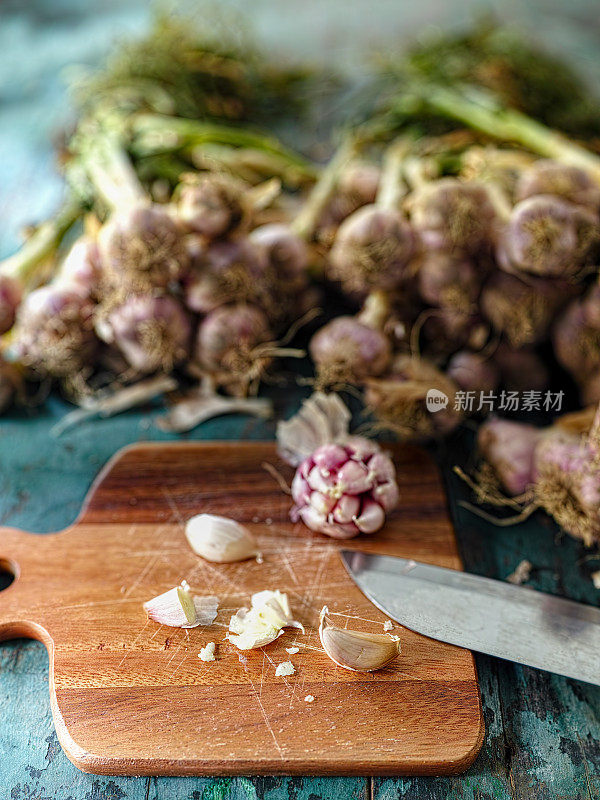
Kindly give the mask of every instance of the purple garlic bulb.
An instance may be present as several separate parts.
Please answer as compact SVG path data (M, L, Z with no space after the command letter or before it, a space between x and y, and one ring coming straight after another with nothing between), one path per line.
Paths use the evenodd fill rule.
M600 313L598 309L598 287L594 285L583 298L577 298L570 303L555 323L552 334L552 339L554 354L558 362L575 377L578 382L583 383L589 381L591 375L597 373L600 368Z
M329 386L346 383L354 385L359 384L367 378L382 374L388 365L391 358L391 346L388 338L383 332L366 324L351 316L341 316L335 318L321 328L312 338L309 345L309 351L317 371L318 383Z
M513 348L518 348L527 345L541 343L547 336L549 328L560 308L574 291L573 285L530 277L522 280L518 276L498 271L485 284L481 294L480 303L481 312L488 319L495 331L504 335Z
M451 308L461 312L467 313L473 309L478 297L483 277L474 262L466 258L439 251L428 251L419 265L417 277L420 296L424 302L434 306Z
M61 265L56 278L56 283L78 292L84 297L94 297L97 293L101 272L100 256L97 243L91 238L87 236L81 236L73 245Z
M106 310L101 310L96 319L96 329L100 338L116 347L135 370L141 373L170 372L174 366L185 359L189 353L191 334L191 323L189 317L179 302L168 295L158 295L141 294L130 296L122 302Z
M454 178L443 178L434 182L425 184L414 192L409 199L411 221L418 233L425 248L470 253L478 252L493 240L497 223L497 215L488 191L484 185L474 182L464 182Z
M535 477L534 470L534 451L543 435L542 430L528 424L492 417L482 424L478 431L477 442L480 455L492 468L499 483L510 496L520 495L533 485Z
M98 242L103 269L103 279L112 289L130 291L148 291L166 288L171 282L180 278L188 264L188 254L184 239L177 225L165 208L158 204L137 206L114 214L100 232Z
M436 310L429 316L426 310L423 315L424 320L421 325L421 331L423 342L423 352L429 357L436 361L447 357L458 350L464 348L478 350L483 346L489 337L489 324L477 313L465 313L448 306L444 306ZM418 318L415 327L419 326Z
M469 391L487 393L494 391L498 386L500 381L499 369L493 361L476 352L468 350L460 350L452 356L445 370L447 375L464 391Z
M266 260L264 280L266 290L263 304L268 312L271 323L278 328L283 327L291 321L302 316L304 303L302 297L309 285L308 280L309 250L304 240L293 232L287 225L274 223L261 226L250 233L249 241L264 253Z
M205 314L225 304L235 302L256 302L260 304L268 298L267 261L264 251L245 237L236 240L214 242L194 260L192 268L184 280L185 303L189 309L197 313Z
M274 349L265 347L273 338L267 317L261 309L247 304L240 303L233 305L223 306L209 313L201 322L197 332L194 355L195 362L213 377L218 385L227 388L230 393L244 396L252 384L257 384L272 361Z
M499 265L508 272L527 272L541 277L574 278L580 273L593 246L599 241L600 229L597 216L584 207L577 206L551 195L539 195L523 200L514 207L509 220L500 238L496 254Z
M599 456L600 412L597 411L590 433L586 436L578 436L561 431L551 431L540 440L534 451L535 499L543 509L555 519L558 524L572 536L582 539L586 546L590 547L600 542L600 467Z
M293 290L304 287L307 282L307 271L309 260L309 252L305 241L297 235L285 224L271 223L255 229L249 236L250 242L265 252L268 264L274 280L283 286Z
M377 531L384 525L386 514L397 506L399 498L395 469L391 459L381 451L377 444L364 437L350 437L340 444L327 444L319 447L299 465L292 483L292 495L295 505L290 513L293 521L301 520L310 529L338 539L351 538L361 533L369 534Z
M16 317L18 306L21 301L22 293L21 287L19 282L10 276L0 274L0 336L12 328Z
M178 218L189 231L200 234L210 239L215 239L230 233L241 225L247 216L244 201L245 185L232 177L210 173L183 181L179 188L178 207Z
M92 366L98 344L93 325L93 306L87 298L68 287L49 285L35 290L26 296L18 310L12 348L16 357L25 365L40 373L55 377L73 376L84 368Z
M405 440L425 440L447 435L460 423L464 412L455 403L458 386L450 377L443 373L433 364L422 358L405 355L396 358L389 371L385 376L368 380L365 396L365 407L374 414L375 425L382 429L392 431Z
M600 187L587 171L578 167L547 159L539 159L528 169L522 173L516 186L515 195L517 202L538 195L554 195L576 205L583 206L596 213L600 210Z
M337 228L343 220L363 206L375 202L380 181L381 171L377 164L361 161L355 161L348 165L339 178L336 191L325 209L319 224L319 228L327 230Z
M339 227L334 243L329 255L329 275L332 279L340 282L343 290L350 294L363 295L373 289L382 289L391 290L399 287L405 279L408 262L413 253L415 245L414 235L408 222L400 212L379 207L375 205L369 205L360 209L347 218Z

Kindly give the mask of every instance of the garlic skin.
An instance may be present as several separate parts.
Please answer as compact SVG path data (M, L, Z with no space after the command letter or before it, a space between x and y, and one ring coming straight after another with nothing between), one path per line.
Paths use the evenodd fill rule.
M288 599L286 594L279 591L265 590L253 595L251 599L251 608L241 608L231 618L228 632L225 637L241 650L255 649L266 645L283 635L285 627L299 628L304 634L304 626L292 617Z
M194 597L191 593L188 585L184 580L181 585L173 588L162 594L144 603L143 607L150 619L158 623L169 627L192 628L201 625L210 625L216 617L219 602L218 598L213 596L203 597Z
M259 555L255 540L247 529L233 519L211 514L199 514L189 519L186 524L185 531L188 542L195 553L205 559L215 563L230 563L244 560Z
M339 666L352 671L363 672L370 672L383 668L396 658L400 652L400 642L398 638L387 634L375 634L336 627L327 620L328 609L325 605L321 612L319 632L319 636L324 649L329 658Z
M186 628L188 627L207 626L212 624L217 616L219 602L219 598L215 596L196 596L193 598L196 614L196 618L193 624L181 626Z

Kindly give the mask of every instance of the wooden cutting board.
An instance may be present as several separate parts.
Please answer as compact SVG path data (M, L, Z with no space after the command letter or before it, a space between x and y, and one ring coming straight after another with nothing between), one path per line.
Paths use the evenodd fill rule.
M481 747L484 732L474 662L470 652L430 640L396 626L403 653L393 666L373 674L352 673L335 666L322 651L317 632L319 611L325 603L343 624L381 632L385 617L353 586L337 554L341 546L412 558L452 568L461 568L442 486L435 466L424 452L404 446L393 447L401 491L401 504L381 533L339 543L288 521L289 499L262 465L268 461L290 479L293 472L279 461L272 443L141 444L119 452L95 481L77 523L61 533L37 536L9 529L0 529L0 565L13 571L17 578L0 596L0 639L22 636L43 640L50 654L50 695L58 736L68 757L83 771L114 775L319 774L437 774L461 772L471 764ZM288 592L294 614L306 625L306 636L292 630L264 649L242 653L223 638L232 613L265 587ZM265 560L215 566L195 556L186 543L182 523L200 511L231 516L253 529ZM215 625L186 631L162 627L147 620L141 603L185 579L196 594L217 594L222 602ZM216 641L218 661L204 664L197 655L207 642ZM289 660L297 667L294 676L275 677L276 664ZM297 645L300 652L290 656L285 649Z

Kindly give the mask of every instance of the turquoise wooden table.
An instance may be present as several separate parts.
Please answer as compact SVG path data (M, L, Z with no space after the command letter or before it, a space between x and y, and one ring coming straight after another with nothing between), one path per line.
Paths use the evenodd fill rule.
M302 778L169 779L104 778L81 774L63 755L54 732L48 698L48 658L42 645L28 640L0 644L0 800L218 800L320 800L502 800L506 798L550 800L597 800L600 796L600 689L484 657L477 658L487 734L482 751L474 766L463 776L436 779ZM39 217L55 206L60 196L60 181L53 171L49 136L69 117L59 72L70 62L96 62L114 34L140 29L147 16L146 3L139 0L92 2L81 0L2 0L0 14L0 257L16 247L18 226ZM135 441L167 439L152 423L160 408L151 407L113 419L89 422L55 439L48 432L67 406L53 397L42 411L22 413L0 418L0 524L44 532L61 529L72 521L94 476L116 449ZM270 0L255 0L252 6L258 31L269 41L316 56L323 52L351 68L356 47L376 40L389 43L433 20L446 24L463 22L473 8L492 4L428 0L406 5L389 0L373 5L365 0L286 0L290 13L277 15ZM592 585L589 573L600 568L600 560L540 518L512 529L497 529L480 522L456 506L464 491L449 469L463 454L467 438L462 435L438 454L448 480L454 518L466 568L491 577L504 578L526 557L534 566L530 586L598 605L600 594ZM586 0L536 0L524 7L506 0L502 5L512 19L540 33L550 44L570 49L580 68L598 80L600 69L596 54L599 37L595 4ZM233 416L208 423L191 435L198 439L272 439L274 425ZM300 400L297 390L272 391L279 416L291 413Z

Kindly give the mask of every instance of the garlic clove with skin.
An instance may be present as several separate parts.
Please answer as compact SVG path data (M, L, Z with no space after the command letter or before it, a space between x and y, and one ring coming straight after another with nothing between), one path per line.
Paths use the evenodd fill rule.
M326 605L321 612L319 632L319 636L324 649L329 658L339 666L349 670L360 672L370 672L383 668L396 658L400 652L400 642L398 638L388 634L376 634L346 629L337 627L330 623L327 617L328 611Z
M186 523L185 532L188 542L195 553L209 561L219 563L230 563L244 560L259 555L255 540L247 529L233 519L209 514L200 514L193 517Z
M173 588L162 594L144 603L143 607L150 619L158 623L169 627L192 628L201 625L210 625L216 619L219 600L216 596L196 597L191 594L187 583L183 581L181 585Z

